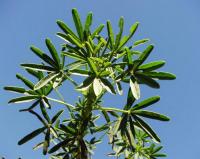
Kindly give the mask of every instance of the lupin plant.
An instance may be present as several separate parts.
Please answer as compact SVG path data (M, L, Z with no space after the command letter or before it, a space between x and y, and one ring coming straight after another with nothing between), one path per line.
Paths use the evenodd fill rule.
M137 30L139 23L137 22L131 26L129 35L123 36L124 20L122 16L119 21L119 31L115 37L110 20L106 22L107 34L105 38L101 35L104 28L103 23L92 32L90 28L92 24L92 13L88 14L84 24L82 23L79 15L76 9L72 9L72 15L76 30L76 33L62 21L58 20L57 23L62 32L58 32L57 36L63 40L60 50L56 50L50 39L45 40L49 53L45 53L35 46L31 46L31 51L40 58L41 62L37 64L31 63L20 64L27 72L36 78L39 81L35 83L18 74L15 76L24 83L26 87L6 86L5 90L21 94L21 96L10 100L9 103L20 103L31 102L29 107L19 111L22 112L28 112L35 116L41 123L41 127L35 130L21 139L17 144L21 145L25 143L39 135L44 136L44 140L35 146L34 149L42 148L44 155L49 154L51 159L90 159L97 144L101 142L104 136L108 136L108 142L111 146L113 152L108 152L108 156L113 156L117 158L134 159L156 159L160 157L165 157L166 155L160 152L162 148L159 137L144 119L147 118L162 121L170 121L167 116L144 109L161 100L159 96L153 96L147 99L140 100L140 85L146 85L152 88L160 88L158 80L174 80L176 75L166 72L157 71L166 63L162 60L145 63L145 61L153 50L154 45L148 45L149 39L138 40L131 44L131 39ZM106 93L117 94L123 95L123 89L124 85L127 89L127 99L122 107L106 107L103 103L103 98ZM58 89L67 81L71 82L77 91L78 101L74 105L69 103L71 99L64 99ZM50 117L51 106L56 103L64 106L64 108L54 113L55 115ZM146 48L143 51L139 51L138 46L143 44ZM58 97L49 97L54 92L58 93ZM77 77L81 77L83 83L77 83ZM69 115L62 114L65 110ZM96 124L99 119L101 124Z

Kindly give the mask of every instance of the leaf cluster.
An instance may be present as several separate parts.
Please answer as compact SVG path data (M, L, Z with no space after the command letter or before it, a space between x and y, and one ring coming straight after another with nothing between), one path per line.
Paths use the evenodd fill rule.
M34 146L34 150L42 147L44 156L49 152L51 159L86 159L91 158L96 145L100 143L106 134L109 138L109 143L114 151L107 155L119 157L122 156L127 159L138 158L155 159L159 157L165 157L165 154L159 153L163 146L159 146L160 139L156 133L144 119L152 119L162 121L169 121L168 117L164 115L143 109L155 104L160 100L160 96L154 96L138 102L141 97L140 85L142 84L156 89L161 88L157 80L171 80L175 79L175 75L167 72L162 72L158 70L165 65L165 61L162 60L145 63L146 60L153 51L154 46L149 43L149 39L138 40L131 44L131 39L138 28L139 23L137 22L130 27L130 33L124 36L124 17L119 18L119 32L115 35L110 21L107 21L106 25L102 24L97 27L93 32L91 28L93 16L91 12L88 14L84 23L81 20L79 14L76 9L72 9L72 17L75 25L76 33L66 24L62 21L58 19L57 23L62 32L57 32L57 36L64 40L59 52L55 47L50 39L46 39L45 43L49 53L46 53L40 49L34 46L30 47L31 51L40 58L41 63L23 63L21 65L26 71L37 79L36 84L21 75L17 74L16 77L23 82L26 87L8 86L5 89L22 95L10 100L9 103L18 103L31 102L30 107L20 110L22 112L27 112L35 116L41 123L41 127L35 130L21 139L17 144L21 145L25 143L39 135L44 135L44 140ZM123 95L123 85L129 85L127 100L121 108L117 107L108 107L103 104L103 96L107 93ZM59 89L65 81L70 81L74 86L77 92L82 95L74 105L67 103L59 92ZM54 102L61 104L65 107L53 115L55 116L50 117L49 113ZM76 76L82 76L83 80L80 84L76 82ZM56 92L59 98L51 98L50 96L52 92ZM106 26L107 37L102 36L102 31ZM105 122L98 126L97 121L103 118ZM138 45L143 45L147 47L141 51ZM62 117L64 110L68 114ZM41 112L36 111L37 106Z

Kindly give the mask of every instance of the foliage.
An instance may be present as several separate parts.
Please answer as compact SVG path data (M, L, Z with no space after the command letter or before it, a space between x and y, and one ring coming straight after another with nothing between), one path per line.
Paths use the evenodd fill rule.
M104 28L103 24L99 25L93 32L90 28L92 24L92 13L88 14L84 24L82 23L79 15L76 9L72 9L72 15L76 30L76 33L69 28L63 21L58 20L57 23L62 31L57 33L58 37L64 40L61 51L57 51L50 39L44 40L49 51L49 55L35 46L31 46L31 51L41 59L41 63L25 63L20 65L39 81L35 84L18 73L16 77L23 82L26 87L6 86L5 90L21 94L21 96L10 100L9 103L20 103L31 102L30 107L20 110L20 112L28 112L35 116L41 123L41 127L33 131L20 140L17 144L21 145L25 143L39 135L44 135L44 140L37 144L33 149L43 148L43 155L50 154L51 159L84 159L91 158L96 145L100 143L105 135L108 135L113 152L109 153L108 156L123 157L127 159L140 159L144 158L149 159L155 159L159 157L165 157L166 155L160 152L162 148L159 137L144 119L147 118L162 121L169 121L168 117L164 115L144 109L161 100L159 96L154 96L139 102L140 96L140 85L143 84L153 88L160 88L158 80L174 80L176 75L166 72L157 71L166 63L163 60L144 63L153 50L154 45L148 45L143 51L139 51L138 46L149 42L148 39L137 40L130 46L130 41L138 27L139 23L137 22L131 26L129 35L123 36L124 20L122 16L119 21L119 31L115 37L110 20L106 22L107 34L106 38L101 35ZM122 86L129 86L126 103L120 108L103 106L103 98L106 93L117 94L123 95ZM82 95L74 105L67 103L58 91L65 81L70 81L74 86L77 92ZM52 102L64 105L63 109L57 112L51 118L49 112L52 107ZM77 84L76 80L76 76L82 76L84 79L81 84ZM60 99L52 98L48 96L54 92L58 93ZM62 116L64 111L68 111L68 115ZM101 125L97 125L97 120L101 120ZM37 111L39 106L40 113ZM102 121L100 118L106 118Z

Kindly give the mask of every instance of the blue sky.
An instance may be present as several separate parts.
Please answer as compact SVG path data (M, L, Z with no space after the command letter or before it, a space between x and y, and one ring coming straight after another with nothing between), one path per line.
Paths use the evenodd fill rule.
M199 159L199 150L200 144L198 135L200 130L200 118L199 93L200 87L199 83L200 79L199 63L200 55L199 47L200 43L199 39L200 35L200 1L198 0L101 0L73 0L58 1L48 0L36 0L32 1L22 0L15 1L11 0L0 0L0 52L1 56L0 61L0 79L1 87L0 91L1 95L0 102L0 156L4 156L8 159L16 159L20 156L24 159L34 159L39 158L46 159L41 155L41 151L32 151L32 147L35 143L34 141L22 146L17 145L18 140L32 130L39 126L37 120L28 114L19 113L18 109L24 107L20 105L8 105L7 102L14 95L4 91L2 86L20 84L15 78L15 73L23 73L22 69L18 65L23 62L36 62L37 60L29 50L29 46L33 44L45 50L44 39L47 37L51 38L58 48L60 40L54 34L59 30L55 22L57 19L61 19L71 26L73 26L71 16L71 9L76 7L83 17L91 10L94 14L94 27L101 23L105 23L107 19L110 19L113 25L117 26L117 22L120 16L124 16L126 24L125 26L126 30L136 21L140 21L140 26L135 39L144 38L149 37L156 47L149 60L162 59L167 60L167 65L162 69L168 71L175 73L178 78L174 81L165 81L161 82L161 90L151 90L150 88L142 87L143 97L152 96L158 94L161 96L161 101L152 109L161 112L171 117L170 123L163 123L152 121L151 124L158 133L165 148L164 151L168 154L167 158L178 159ZM106 142L97 149L95 159L105 158L104 155L107 151ZM112 103L115 104L122 102L120 97ZM115 27L116 32L118 27Z

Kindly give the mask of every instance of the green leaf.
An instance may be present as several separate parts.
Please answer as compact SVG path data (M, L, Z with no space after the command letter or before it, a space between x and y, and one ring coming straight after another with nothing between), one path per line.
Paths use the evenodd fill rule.
M26 90L24 88L12 86L7 86L3 88L5 89L3 90L5 90L18 93L25 93Z
M153 154L152 157L167 157L167 155L165 154Z
M58 73L54 72L53 72L49 74L38 82L34 87L34 90L37 90L41 88L47 84L57 76L58 76Z
M46 120L49 124L50 122L50 118L47 112L43 103L44 102L40 102L40 108L43 116Z
M51 121L52 124L57 121L60 116L64 111L65 110L60 110L60 111L56 113L53 117Z
M130 33L129 36L124 36L120 42L118 49L119 50L130 40L136 31L138 27L139 23L137 21L136 23L132 25L130 29Z
M110 127L106 124L104 124L104 125L92 128L92 133L95 133L104 131L108 129Z
M127 103L126 104L129 109L131 107L129 106L133 106L132 105L135 101L135 97L133 95L131 88L129 88L128 93L127 99Z
M74 70L70 70L70 73L74 75L86 76L86 77L90 75L92 73L86 70L76 69L72 69Z
M74 53L68 52L67 53L66 51L61 53L65 56L67 56L73 58L77 60L85 61L84 57L81 56Z
M125 18L121 17L120 18L118 25L120 29L118 34L116 36L115 45L115 49L117 49L120 43L121 38L122 36L124 25L124 19Z
M76 135L76 130L73 128L69 126L66 126L62 124L60 124L60 128L64 131L71 134Z
M101 80L99 78L95 78L93 82L93 88L94 92L97 97L102 93L103 89L103 85L101 84Z
M30 109L29 108L29 112L37 117L38 120L46 127L48 127L47 123L46 123L40 115L34 111Z
M91 71L95 73L95 75L98 75L98 71L96 66L92 59L91 58L87 58L88 64L90 67Z
M123 94L123 90L120 82L116 82L117 90L120 96L121 95Z
M149 125L140 118L134 115L133 117L136 121L139 127L148 134L151 138L156 139L154 140L160 143L160 140L158 136L157 135Z
M131 76L130 81L130 87L133 95L136 100L138 100L140 97L140 89L139 85L136 80L135 80L133 76Z
M155 61L153 62L152 62L145 64L139 66L138 69L139 70L146 71L150 71L158 69L162 67L163 65L164 67L165 61Z
M139 81L139 83L145 84L149 86L150 87L159 89L157 88L161 88L160 87L159 83L154 80L151 78L141 73L137 73L136 76Z
M83 41L83 28L80 18L79 14L77 10L78 9L73 8L72 10L72 14L75 26L78 34L81 41Z
M47 55L41 50L39 48L32 46L30 48L32 51L33 52L44 61L54 67L56 66L56 63Z
M136 110L131 113L144 117L152 119L160 120L161 121L168 121L171 119L166 116L158 113L142 110Z
M45 135L45 140L43 144L43 154L46 155L47 153L50 142L50 129L47 129L47 131Z
M131 65L133 64L132 55L129 49L127 48L125 48L125 49L127 53L128 60L128 64Z
M73 36L74 39L78 40L78 38L74 32L62 21L58 20L57 23L59 27L63 30L65 34L71 34L69 35Z
M92 24L92 12L91 12L89 13L88 13L85 23L84 31L86 32L87 36L89 36L90 28L90 27Z
M139 57L138 60L140 61L137 65L138 68L139 66L140 65L145 61L152 51L154 47L153 45L149 45L143 52Z
M90 76L86 78L81 85L76 88L78 90L84 90L88 89L88 88L92 83L93 82L95 77L94 76Z
M91 38L94 39L94 37L100 33L104 27L104 24L100 24L98 28L97 26L97 29L92 33Z
M40 96L33 95L29 95L31 96L24 96L12 99L7 103L20 103L29 102L34 100L38 98Z
M101 111L103 115L106 120L107 124L108 123L110 122L110 118L108 114L105 110L103 110Z
M51 54L51 55L54 60L56 64L57 68L60 68L60 59L55 47L54 46L51 41L50 39L46 39L46 41L45 39L46 45L48 49Z
M94 55L96 55L101 49L104 45L104 42L102 41L101 40L95 48L93 52L94 52Z
M20 65L24 67L24 68L33 70L40 71L50 72L55 71L55 69L49 66L47 66L40 64L22 64Z
M110 40L110 46L112 50L114 47L114 35L111 23L110 21L107 21L107 26L108 36Z
M27 142L40 134L46 129L46 127L42 127L42 128L37 129L29 134L27 135L18 142L18 145L21 145Z
M133 110L137 110L145 108L159 101L160 99L160 97L158 96L155 96L151 97L135 105L134 106L132 109Z
M41 71L35 71L31 69L26 69L27 72L35 77L39 80L43 78L44 76L43 72Z
M138 46L139 45L143 44L149 41L149 39L143 39L141 40L135 41L134 43L134 47Z
M105 89L109 92L113 94L116 94L116 92L113 86L107 79L101 78L100 79L102 84Z
M53 147L47 152L50 153L50 154L55 152L61 148L62 147L64 147L73 139L69 138L67 139L66 139L63 141L62 141Z
M68 43L71 43L75 45L80 48L83 48L83 46L80 40L75 38L69 34L66 35L62 33L57 33L57 36L64 40Z
M172 80L176 79L176 76L173 74L166 72L144 72L146 73L141 73L152 78L154 78L162 80Z
M16 74L16 77L22 81L25 85L31 89L33 89L34 85L33 83L21 75L20 74Z

